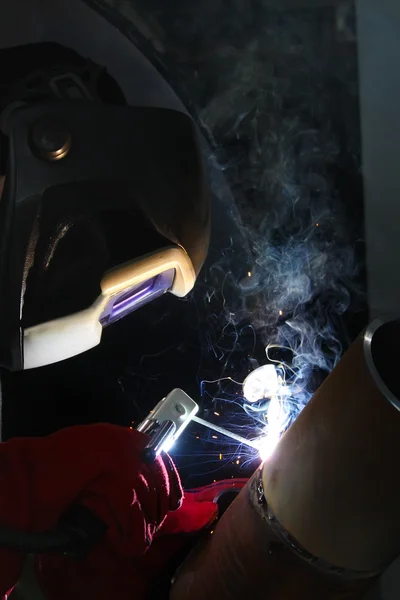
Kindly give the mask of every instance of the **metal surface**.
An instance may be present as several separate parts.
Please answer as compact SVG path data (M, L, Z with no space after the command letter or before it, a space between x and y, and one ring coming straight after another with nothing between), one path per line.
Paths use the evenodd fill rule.
M381 572L391 563L400 551L400 517L398 509L400 501L400 481L397 475L397 457L400 451L400 415L376 384L365 358L363 334L355 341L294 422L282 437L270 459L265 462L263 480L268 502L282 525L311 553L328 562L350 570Z
M323 569L305 559L280 535L265 514L265 504L260 504L259 487L259 472L257 471L226 511L210 537L196 548L177 572L172 585L171 600L238 600L248 597L257 600L320 600L342 600L359 599L361 591L369 586L369 580L354 578L352 574Z
M399 342L400 324L400 320L386 320L382 318L377 318L368 327L364 335L364 349L365 359L373 380L384 397L398 410L400 410L400 399L391 387L385 377L385 373L391 376L395 372L397 359L396 350ZM385 365L385 372L384 374L379 365ZM377 353L379 356L379 363L378 365L376 359Z

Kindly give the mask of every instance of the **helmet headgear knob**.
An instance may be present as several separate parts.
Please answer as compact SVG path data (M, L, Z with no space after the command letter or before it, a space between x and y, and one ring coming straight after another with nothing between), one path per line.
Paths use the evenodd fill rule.
M48 116L42 118L35 123L31 129L30 138L31 146L34 154L43 159L49 161L55 161L63 159L68 153L71 147L71 135L64 123L53 117Z

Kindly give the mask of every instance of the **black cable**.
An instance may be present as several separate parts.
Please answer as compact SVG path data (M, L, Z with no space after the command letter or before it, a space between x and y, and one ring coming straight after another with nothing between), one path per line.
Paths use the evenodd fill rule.
M77 558L83 558L96 543L100 541L107 531L108 527L95 513L83 505L73 505L62 517L58 526L52 530L41 532L27 532L15 530L0 524L0 548L4 547L28 554L62 554Z
M26 553L52 553L63 552L63 550L68 548L72 540L71 532L65 529L57 529L52 531L42 532L26 532L14 530L0 525L0 547L4 547Z

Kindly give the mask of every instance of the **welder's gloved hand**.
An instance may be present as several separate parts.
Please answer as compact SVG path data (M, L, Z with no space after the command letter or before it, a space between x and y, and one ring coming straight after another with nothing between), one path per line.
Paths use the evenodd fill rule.
M75 504L84 505L93 511L109 527L104 537L83 560L56 555L37 556L36 573L41 588L47 600L64 600L87 598L128 600L146 598L150 587L170 559L169 553L175 553L180 545L176 542L181 532L190 533L203 528L216 517L216 505L212 502L193 503L190 497L182 502L183 495L179 477L172 462L168 457L144 465L141 457L148 438L137 431L110 425L75 426L44 438L32 439L15 439L0 445L0 524L23 531L39 532L54 528L67 509ZM5 593L17 582L25 557L21 554L0 549L0 595ZM173 540L171 544L165 543L166 538ZM177 515L175 519L169 521L170 515Z

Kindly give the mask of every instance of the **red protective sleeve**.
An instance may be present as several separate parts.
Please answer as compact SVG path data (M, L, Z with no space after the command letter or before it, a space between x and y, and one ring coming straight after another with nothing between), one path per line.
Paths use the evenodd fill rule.
M165 517L180 506L182 493L179 477L172 463L166 468L163 460L158 459L149 465L142 462L141 455L147 440L145 436L134 430L103 424L73 427L41 439L16 439L0 445L0 524L26 531L44 531L55 527L61 515L73 504L80 503L92 509L109 527L104 539L82 562L60 556L43 556L37 558L37 575L47 598L61 600L73 596L77 600L90 597L98 599L116 597L120 600L131 598L133 591L137 599L145 597L151 572L146 569L146 553L156 533L161 535L164 521L167 534L199 530L216 516L216 506L211 502L197 503L197 508L187 509L187 502L178 512L182 515L168 525ZM0 550L0 594L5 593L16 583L25 557L14 552Z
M151 543L154 533L169 511L177 508L180 502L182 491L176 471L171 478L162 461L158 460L150 465L142 464L141 452L146 443L146 437L134 430L107 425L67 428L49 437L37 439L16 439L0 445L0 523L25 531L43 531L53 528L69 506L78 502L94 510L109 526L106 543L119 554L133 557L142 555ZM0 590L3 594L13 585L20 572L24 557L15 553L2 550L0 556Z

